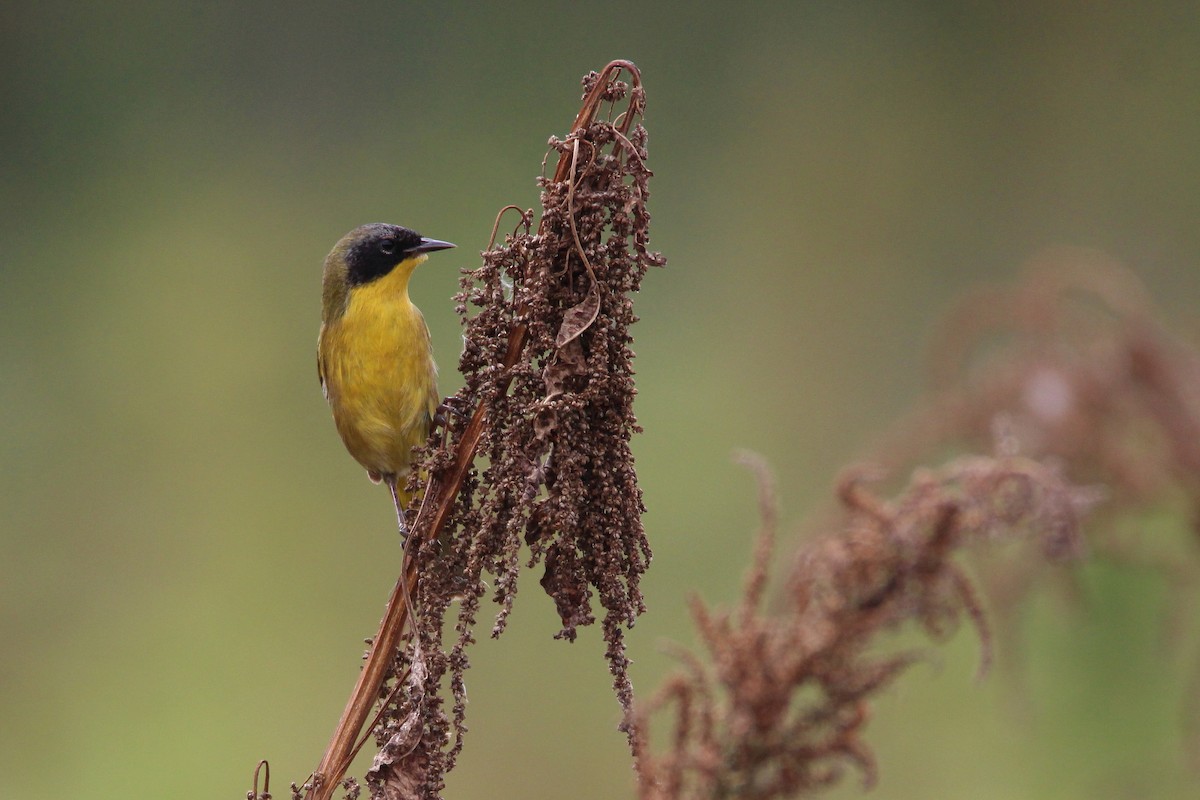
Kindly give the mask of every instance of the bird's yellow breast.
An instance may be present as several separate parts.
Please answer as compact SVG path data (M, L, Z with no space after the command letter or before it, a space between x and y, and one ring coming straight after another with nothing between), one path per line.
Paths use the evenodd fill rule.
M323 324L318 343L318 363L324 390L331 407L337 429L351 455L367 469L373 481L396 477L402 482L409 470L412 448L426 439L438 401L436 374L428 330L421 314L408 297L407 282L411 269L397 271L351 290L344 312Z

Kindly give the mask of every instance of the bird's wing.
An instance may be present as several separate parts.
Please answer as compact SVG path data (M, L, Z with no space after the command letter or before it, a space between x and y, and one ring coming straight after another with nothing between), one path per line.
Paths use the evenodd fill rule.
M318 347L317 358L317 369L318 377L321 387L323 395L328 402L328 391L326 383L323 364L319 348Z

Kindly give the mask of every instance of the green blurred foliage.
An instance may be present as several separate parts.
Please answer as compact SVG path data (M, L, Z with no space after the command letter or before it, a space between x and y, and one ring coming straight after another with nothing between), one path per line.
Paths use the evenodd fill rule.
M646 584L651 610L629 637L637 687L649 692L673 665L656 647L665 639L693 641L683 599L694 590L715 602L734 598L755 524L753 485L727 458L734 446L761 450L777 468L790 519L825 503L834 473L919 396L927 326L961 290L982 280L1008 280L1042 246L1064 242L1101 248L1131 265L1176 314L1193 310L1200 265L1200 12L1194 3L1056 5L1035 3L479 4L12 3L0 13L0 337L0 566L0 764L6 797L242 797L257 759L271 758L277 797L315 765L355 676L362 637L372 634L399 563L389 502L342 450L317 387L314 364L320 260L340 234L363 221L395 221L461 245L421 270L413 290L431 325L447 392L455 390L458 333L449 298L505 203L533 206L546 137L563 133L577 109L579 76L619 56L639 63L649 93L655 246L671 258L639 297L639 461L657 559ZM976 644L964 633L935 655L941 670L917 668L878 704L871 728L887 797L1185 797L1195 792L1178 748L1188 653L1166 656L1153 633L1168 604L1158 576L1096 568L1083 574L1084 612L1039 602L1029 609L1024 678L972 683ZM627 755L597 636L555 643L554 611L528 579L508 634L475 649L468 744L449 797L610 798L632 795Z

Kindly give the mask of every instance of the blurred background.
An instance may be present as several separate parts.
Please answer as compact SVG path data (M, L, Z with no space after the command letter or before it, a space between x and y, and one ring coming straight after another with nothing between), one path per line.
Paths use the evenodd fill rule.
M939 3L573 4L63 3L10 3L0 14L0 576L0 770L4 797L244 797L257 759L270 758L276 797L314 768L355 678L363 637L373 634L400 561L390 500L343 451L317 386L314 362L321 260L340 235L364 221L394 221L460 245L419 271L412 292L430 322L446 394L456 390L459 337L451 301L460 269L475 266L500 206L534 206L546 138L566 131L578 107L580 76L620 56L640 65L649 97L653 245L670 258L638 297L639 416L647 432L635 443L656 559L645 584L650 610L629 636L636 688L648 694L673 666L661 642L695 642L684 603L690 591L718 603L735 599L756 523L753 483L728 457L737 446L760 450L777 469L786 518L795 522L827 502L835 474L921 396L929 325L968 286L1014 279L1024 261L1051 244L1097 247L1134 269L1174 319L1189 325L1200 283L1200 8L1190 1L1149 4ZM883 797L1194 797L1197 778L1183 765L1183 708L1196 653L1162 648L1165 587L1153 573L1085 570L1082 611L1036 599L1027 610L1022 678L973 681L978 644L966 629L876 703L869 735L879 754ZM554 608L529 574L507 635L474 649L468 743L447 797L630 798L633 778L598 634L557 643ZM835 796L860 795L852 779Z

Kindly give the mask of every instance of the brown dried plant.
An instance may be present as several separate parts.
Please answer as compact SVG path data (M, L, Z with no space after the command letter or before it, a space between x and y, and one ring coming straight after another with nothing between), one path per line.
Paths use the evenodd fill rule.
M639 429L633 410L632 299L648 267L664 265L664 258L649 251L647 136L641 121L646 101L636 66L619 60L584 78L584 100L569 136L549 140L558 158L554 175L542 178L542 215L534 233L531 212L523 213L515 230L484 253L481 268L465 273L457 300L465 330L460 369L466 378L464 389L445 402L445 426L428 441L408 486L422 502L408 511L409 536L402 572L352 695L319 768L293 795L322 800L331 796L362 742L358 736L372 708L379 704L371 729L380 748L366 777L372 799L437 798L464 744L468 653L490 575L499 609L491 635L500 635L511 612L522 567L543 566L542 584L562 620L561 638L574 640L577 627L594 623L597 600L615 691L628 720L633 699L622 631L645 609L638 583L651 558L641 521L643 506L628 441ZM451 645L442 640L453 601L459 601ZM349 779L342 784L357 797L359 784Z
M416 597L418 635L397 659L396 673L421 668L423 680L402 692L387 706L377 737L391 747L423 703L423 738L409 750L429 762L407 770L377 761L368 776L373 788L423 772L427 793L434 794L462 747L466 699L463 678L488 575L495 577L492 598L500 607L491 634L500 636L512 608L522 567L543 566L542 586L554 602L563 626L558 636L573 641L578 626L593 623L593 597L603 610L602 628L617 697L627 713L633 702L622 630L645 609L638 584L651 556L640 518L644 510L628 441L639 429L633 411L632 297L649 266L665 263L648 249L646 132L639 122L646 101L634 70L635 84L588 75L583 88L611 108L607 118L597 117L565 139L551 138L550 147L568 167L564 176L542 180L542 217L535 235L525 214L517 230L484 254L482 267L464 276L457 303L466 330L460 368L466 384L450 405L487 410L479 448L488 465L468 468L439 536L418 539ZM449 424L450 447L430 449L425 462L436 483L455 469L451 453L468 434L469 422L461 415ZM455 642L447 650L443 644L443 622L451 600L459 600ZM435 705L444 679L454 706L447 714ZM521 332L519 357L506 369L496 369L510 359L517 330Z
M872 649L880 635L913 621L934 637L945 637L964 615L974 624L985 647L980 670L988 666L990 636L974 586L953 558L971 543L999 538L1030 538L1053 560L1068 558L1082 550L1080 520L1095 498L1093 492L1070 485L1055 469L1022 456L962 457L937 470L918 470L900 496L886 502L867 490L863 474L849 473L838 489L847 514L838 531L803 549L779 610L766 614L762 601L776 529L775 496L762 462L750 461L759 474L763 528L741 603L732 611L714 611L695 598L691 608L710 662L684 654L685 670L670 679L640 711L642 735L649 736L649 716L668 708L674 709L671 748L662 755L641 752L641 798L725 797L760 798L787 797L829 785L840 778L845 760L859 766L870 784L875 778L874 760L861 735L868 716L868 698L896 678L914 657L908 654L881 656Z
M639 711L640 796L644 798L777 798L809 793L840 780L848 763L858 766L869 784L877 777L873 756L863 737L871 696L895 679L913 659L909 653L880 655L882 635L912 622L939 640L965 616L977 629L982 645L981 672L991 661L992 639L977 590L955 557L973 544L1022 538L1036 543L985 580L992 607L1003 614L1054 565L1077 560L1087 551L1164 564L1134 543L1115 543L1103 522L1163 505L1194 521L1200 501L1200 353L1168 334L1135 279L1095 253L1057 250L1036 259L1027 279L1015 288L982 292L966 300L937 339L935 393L869 460L875 468L850 470L837 491L842 508L823 536L799 548L785 579L778 607L767 613L762 602L777 516L768 474L759 460L748 461L760 475L762 529L742 600L736 609L719 612L694 599L691 608L708 658L680 651L683 667ZM895 498L886 502L867 488L866 475L904 468L948 449L977 452L986 446L994 456L961 455L938 469L917 468ZM650 749L650 722L664 715L671 722L667 745L660 753ZM1194 581L1198 566L1193 553L1187 563L1170 563L1168 576L1180 585ZM1104 515L1088 513L1103 496ZM1081 525L1089 517L1086 541Z
M901 422L874 457L893 466L913 461L948 443L975 450L988 445L996 420L1002 419L1019 451L1035 457L1052 457L1066 462L1073 479L1101 483L1113 494L1118 507L1142 506L1172 497L1190 503L1189 516L1200 521L1200 353L1163 327L1163 317L1135 276L1098 252L1058 247L1036 256L1027 267L1025 280L1013 286L977 290L960 302L933 337L931 398L910 418Z
M934 389L929 400L894 428L874 458L895 470L948 446L971 450L986 446L993 425L1001 421L1013 446L1025 454L1059 461L1073 480L1103 486L1110 497L1088 535L1090 558L1152 568L1162 575L1175 598L1169 613L1180 616L1199 577L1192 542L1151 541L1135 519L1158 511L1196 530L1200 519L1200 353L1161 323L1165 317L1133 274L1099 252L1076 248L1052 248L1030 260L1023 280L1010 287L981 288L962 299L933 336L931 370ZM1072 572L1048 569L1045 562L1028 553L1007 559L979 559L978 567L999 618L1017 614L1021 596L1050 579L1072 594ZM998 630L1014 632L1016 624L1003 624ZM1010 636L1010 653L1020 643Z

